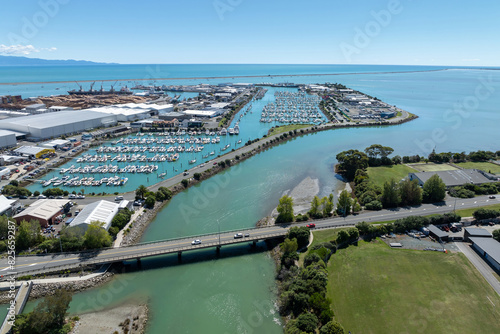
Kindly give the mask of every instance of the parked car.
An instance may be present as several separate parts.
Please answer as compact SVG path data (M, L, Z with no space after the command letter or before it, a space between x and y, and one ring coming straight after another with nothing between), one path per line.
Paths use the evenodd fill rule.
M313 223L311 223L306 226L309 228L315 228L316 225Z
M201 244L201 240L199 239L197 239L191 242L193 243L190 244L194 245L198 245Z
M124 199L123 196L116 196L115 199L115 201L122 201Z
M38 198L39 199L46 199L47 197L43 195L39 195Z

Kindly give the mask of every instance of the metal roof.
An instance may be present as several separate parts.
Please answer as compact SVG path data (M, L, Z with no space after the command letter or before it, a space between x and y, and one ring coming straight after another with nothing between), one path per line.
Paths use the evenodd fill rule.
M488 254L488 257L493 259L498 263L500 264L500 243L494 239L492 238L470 238L470 240L485 252Z
M7 199L4 195L0 195L0 214L4 213L6 211L12 207L12 205L17 201L15 200Z
M51 218L62 210L65 205L70 202L70 200L42 199L36 201L23 211L13 217L14 218L20 218L24 216L31 216L37 218L44 219L42 220L47 220Z
M27 126L38 129L51 128L57 126L76 123L83 121L113 117L113 115L94 111L84 110L69 110L67 111L63 111L40 114L0 120L0 128L11 124L21 126Z
M448 234L445 232L441 230L432 224L427 227L431 233L432 233L438 237L440 238L444 238L448 237Z
M47 149L46 147L28 146L22 146L18 148L13 151L21 154L35 155L42 151Z
M461 185L469 183L470 184L481 184L491 182L496 182L496 180L490 180L476 169L464 169L462 170L454 170L444 171L430 172L410 173L415 175L421 182L425 183L431 177L436 174L441 178L447 187Z
M104 227L107 231L111 225L111 221L118 211L119 205L108 201L102 200L87 205L74 219L69 226L72 227L82 224L86 224L89 225L90 223L95 221L104 222Z
M477 228L467 227L463 229L468 232L470 235L471 236L491 237L492 237L492 234L485 229L479 228Z

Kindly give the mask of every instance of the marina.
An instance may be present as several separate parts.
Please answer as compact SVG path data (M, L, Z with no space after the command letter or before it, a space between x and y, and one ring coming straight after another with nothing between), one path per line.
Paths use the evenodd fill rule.
M322 99L317 95L310 95L304 92L276 91L274 95L276 96L275 101L268 104L262 110L260 122L267 123L277 122L287 124L293 123L310 124L315 124L317 125L326 123L326 119L317 106Z
M51 172L43 179L36 182L29 187L30 191L42 190L48 187L57 187L62 189L78 187L88 188L92 192L106 189L110 187L119 187L121 192L133 190L140 184L152 184L160 181L164 178L172 176L215 157L217 153L221 154L231 148L237 148L242 146L243 140L219 131L178 131L174 132L142 132L108 141L102 145L81 154L59 168Z

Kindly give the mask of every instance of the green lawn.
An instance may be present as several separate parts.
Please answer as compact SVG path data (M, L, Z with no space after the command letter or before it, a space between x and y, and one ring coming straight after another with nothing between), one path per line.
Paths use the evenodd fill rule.
M287 132L304 128L310 127L313 125L299 124L290 124L292 125L287 125L276 127L270 130L268 137L269 136L270 136Z
M455 165L468 169L478 169L482 170L486 172L490 172L494 174L500 174L500 165L498 165L488 162L466 162L464 163L458 163Z
M409 165L409 166L422 172L429 172L442 171L453 170L457 170L457 168L447 164L424 163L423 163L419 163L421 164L415 164Z
M370 179L377 185L383 187L384 183L393 179L397 182L404 178L408 176L408 173L417 172L419 171L405 165L392 165L390 166L368 167L367 170Z
M360 242L359 245L340 250L332 257L328 264L329 276L328 294L331 299L336 318L346 330L355 333L488 333L500 333L500 298L477 271L462 254L393 249L378 240L371 243Z

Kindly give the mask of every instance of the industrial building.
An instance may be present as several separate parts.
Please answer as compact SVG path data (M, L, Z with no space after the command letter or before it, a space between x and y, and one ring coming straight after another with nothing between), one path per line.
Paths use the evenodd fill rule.
M14 132L6 130L0 130L0 148L11 147L16 145L17 143L16 136Z
M43 156L45 154L55 153L55 152L54 148L41 147L35 146L22 146L18 148L13 151L21 156L26 157L31 159L35 158L39 158Z
M0 120L0 129L15 131L27 134L31 139L45 139L57 137L64 135L78 133L88 129L94 128L111 126L117 124L117 116L109 114L85 110L75 111L66 111L54 112L43 114Z
M492 238L469 238L472 243L472 247L483 257L484 257L497 272L500 272L500 243Z
M478 228L466 227L468 228L464 228L464 241L470 241L470 238L492 238L492 234L487 231L487 230L482 228Z
M57 216L69 211L70 207L70 200L58 199L60 200L52 199L39 199L33 203L27 208L23 211L14 216L13 218L18 224L24 220L28 221L33 220L37 220L43 228L54 223Z
M14 209L15 204L17 201L18 200L11 199L7 199L4 195L0 195L0 215L12 216L11 215Z
M99 221L104 223L104 227L107 231L111 227L111 223L113 218L119 210L119 204L103 200L101 200L93 203L89 204L82 209L78 215L73 219L69 225L69 227L77 227L83 230L87 229L91 222Z
M128 103L126 104L121 104L109 106L87 109L85 110L105 113L114 115L117 117L117 121L123 122L127 122L150 118L151 117L159 114L160 113L167 113L173 111L173 104L160 105L156 104L136 103Z
M423 186L425 182L429 179L434 175L438 175L442 180L448 188L462 185L467 184L472 184L479 185L492 182L498 182L498 177L494 175L486 173L483 171L476 169L464 169L462 170L455 170L443 171L431 172L409 173L410 180L417 180L420 185Z

